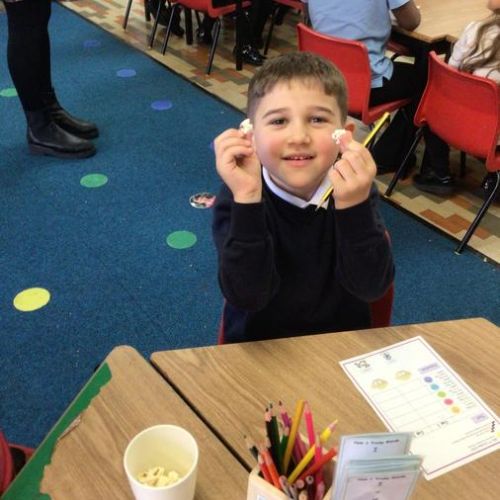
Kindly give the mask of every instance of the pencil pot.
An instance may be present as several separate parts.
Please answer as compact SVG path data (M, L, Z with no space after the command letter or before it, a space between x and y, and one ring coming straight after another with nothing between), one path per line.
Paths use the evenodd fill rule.
M286 500L292 498L298 498L299 491L297 491L297 496L292 496L290 490L287 494L284 490L279 488L269 481L262 477L259 465L251 471L249 477L247 495L247 500ZM331 496L331 487L334 473L335 457L325 462L321 469L324 487L324 492L320 498L324 500L329 500ZM308 486L304 485L305 491L315 490L315 484ZM302 441L306 447L308 446L303 436ZM328 453L323 447L323 454ZM315 480L318 476L313 476ZM306 466L303 470L307 470ZM313 498L317 497L313 494ZM309 465L313 463L312 460Z
M286 494L281 490L277 488L272 484L266 481L266 480L258 474L261 474L257 466L251 472L249 476L247 495L247 500L286 500L292 498ZM326 468L330 470L329 474L325 474L325 483L328 487L328 489L323 497L323 500L330 500L331 494L331 490L330 486L332 482L332 478L333 462Z

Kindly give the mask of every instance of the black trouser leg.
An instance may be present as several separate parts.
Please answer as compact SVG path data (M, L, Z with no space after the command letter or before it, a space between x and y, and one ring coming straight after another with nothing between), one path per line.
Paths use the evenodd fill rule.
M7 57L9 70L22 105L25 111L41 110L44 106L41 93L47 91L52 89L51 75L50 46L48 27L51 11L51 0L25 0L14 3L5 3L8 21L8 34Z
M432 170L438 177L442 178L450 175L449 162L449 157L450 149L447 143L434 134L427 126L424 129L425 149L422 164L422 173L426 173Z

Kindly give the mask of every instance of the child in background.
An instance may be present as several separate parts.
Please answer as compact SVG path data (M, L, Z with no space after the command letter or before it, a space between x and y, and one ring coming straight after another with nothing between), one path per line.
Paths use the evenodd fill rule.
M229 128L215 139L216 168L225 183L217 197L214 213L213 234L218 253L219 281L226 302L223 314L223 337L225 342L238 342L370 327L369 303L381 297L392 283L394 272L391 250L383 223L377 209L378 195L373 183L376 166L368 150L352 139L353 124L346 125L347 101L345 82L339 71L329 62L319 56L304 52L286 54L266 62L250 81L248 92L248 116L253 126L252 132ZM332 197L317 210L322 194L331 185L335 186ZM344 126L347 130L337 144L332 138L332 132Z
M473 22L468 25L454 46L453 51L448 63L458 69L475 75L492 79L500 85L500 0L488 0L487 7L493 12L492 16L482 21ZM424 134L426 146L422 163L421 173L414 175L415 186L423 191L442 195L451 194L456 186L449 168L449 156L450 150L449 146L426 127Z

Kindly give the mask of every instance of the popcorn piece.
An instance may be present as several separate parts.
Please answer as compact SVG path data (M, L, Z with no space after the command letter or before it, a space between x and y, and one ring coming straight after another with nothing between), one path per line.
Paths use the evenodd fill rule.
M168 486L173 484L179 481L180 475L174 470L166 472L164 467L159 466L151 468L147 471L141 473L137 476L137 480L141 483L150 486L155 487L159 487Z
M246 134L252 131L253 130L253 126L249 119L247 118L240 123L239 129L245 134Z
M340 139L346 132L346 130L344 129L336 129L332 134L332 138L336 144L340 144Z

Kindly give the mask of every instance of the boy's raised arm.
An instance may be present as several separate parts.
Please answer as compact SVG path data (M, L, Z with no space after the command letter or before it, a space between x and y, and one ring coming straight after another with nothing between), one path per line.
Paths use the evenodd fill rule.
M212 229L218 255L218 275L220 287L226 300L234 306L247 311L256 311L265 307L276 293L279 283L279 278L275 265L275 257L272 239L267 227L263 203L245 204L235 203L227 186L223 186L218 196L214 211L214 216Z

